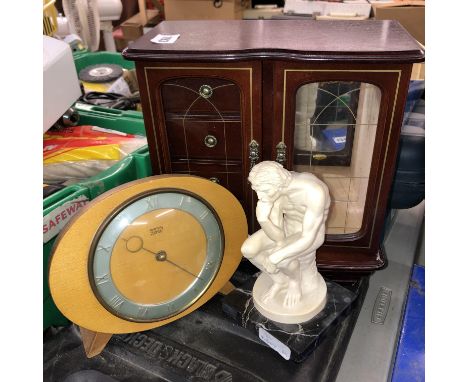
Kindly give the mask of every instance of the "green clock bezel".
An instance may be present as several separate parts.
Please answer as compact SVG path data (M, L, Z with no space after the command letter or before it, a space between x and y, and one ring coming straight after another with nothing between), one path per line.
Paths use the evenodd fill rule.
M210 203L200 196L183 189L173 188L161 188L153 190L148 190L135 195L114 209L108 216L100 226L95 235L90 248L88 259L88 274L89 282L95 296L101 305L111 314L128 321L140 323L148 323L162 321L182 313L200 299L216 278L222 262L225 248L225 239L223 226L218 215ZM95 263L95 257L98 251L103 249L98 249L101 239L111 224L116 221L116 218L128 208L149 197L161 194L174 194L186 196L192 198L209 210L219 230L219 251L210 257L209 242L207 238L207 256L201 272L198 279L193 282L187 289L172 300L157 304L140 304L130 300L122 295L111 279L110 283L104 287L100 284L96 284L94 267ZM125 313L113 308L102 294L104 289L109 289L108 285L112 285L111 292L113 293L118 292L113 296L118 296L125 303L138 309L144 307L146 314L149 310L154 313L149 318L137 317L133 314L130 315L127 308ZM208 237L206 227L200 219L188 210L179 208L183 206L164 205L154 208L154 210L165 208L175 208L190 214L196 219L202 227L206 237ZM210 261L214 261L215 266L209 270L206 266ZM116 240L124 228L115 236L112 246L114 245ZM112 254L112 249L110 249L108 257L109 264ZM197 288L198 288L195 294L187 294ZM201 275L208 275L209 279L205 280ZM162 309L166 309L166 314L159 313ZM176 305L174 309L174 301L183 302ZM109 279L113 278L109 270ZM171 309L163 308L166 306L173 308ZM145 213L151 211L146 209ZM136 218L142 214L133 217Z

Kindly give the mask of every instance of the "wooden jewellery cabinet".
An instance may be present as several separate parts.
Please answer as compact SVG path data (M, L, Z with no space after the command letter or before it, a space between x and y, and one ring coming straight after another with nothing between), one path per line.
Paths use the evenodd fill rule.
M413 63L424 61L424 52L416 41L395 21L232 20L228 21L165 21L129 46L122 54L125 58L136 62L136 66L153 173L180 173L206 177L229 189L242 203L252 232L255 226L255 200L247 180L249 169L261 160L276 160L290 170L312 172L328 184L332 198L331 212L327 225L327 238L317 257L318 266L326 273L357 276L377 269L385 265L385 257L380 246L388 196L392 181L405 102ZM163 43L151 42L158 35L163 35ZM171 44L169 35L179 35Z

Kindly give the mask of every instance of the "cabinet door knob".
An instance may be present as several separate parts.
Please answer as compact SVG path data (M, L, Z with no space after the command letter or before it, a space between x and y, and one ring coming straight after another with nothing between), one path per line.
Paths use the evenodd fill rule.
M211 148L216 146L218 141L216 137L212 135L208 135L204 138L204 142L207 147Z
M219 178L215 177L210 177L209 180L215 183L219 184L220 182Z
M199 95L204 98L209 98L212 96L213 92L213 90L211 86L207 85L202 85L199 89Z

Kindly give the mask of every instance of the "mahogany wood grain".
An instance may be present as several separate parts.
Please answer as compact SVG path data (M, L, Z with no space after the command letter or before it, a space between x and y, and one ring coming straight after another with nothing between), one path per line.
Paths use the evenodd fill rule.
M254 209L256 199L246 179L250 170L249 143L254 139L259 145L258 160L276 160L276 145L283 141L286 145L286 168L292 169L293 150L297 89L305 83L331 81L358 81L376 85L381 91L381 102L361 230L354 234L328 235L324 246L318 250L317 263L321 269L336 275L342 272L358 276L385 266L385 257L380 244L389 193L394 173L401 125L412 64L424 61L424 50L398 22L376 20L354 21L270 20L214 21L165 21L130 45L123 53L124 58L135 60L153 170L155 174L186 171L205 177L218 176L222 185L228 187L241 202L246 212L251 233L257 228ZM183 138L179 116L193 95L186 98L176 93L163 96L163 84L175 82L196 88L201 84L236 84L237 92L229 93L229 87L221 88L215 97L223 118L230 120L234 128L226 134L227 156L219 150L208 150L200 141L204 133L218 134L220 127L216 119L220 116L204 104L195 104L185 116L184 124L191 129ZM150 41L156 34L180 34L180 38L173 44L155 44ZM229 183L224 173L229 172ZM223 166L234 170L224 171Z
M190 161L190 167L186 160L173 161L171 164L172 171L173 173L186 174L190 172L193 175L203 177L208 179L215 178L219 180L219 184L228 189L241 201L245 208L245 196L244 191L246 182L246 178L241 169L241 165L240 161L231 161L227 162L214 160L210 161L206 160L204 161L195 159Z
M241 105L240 91L234 82L219 78L203 76L199 77L195 77L191 73L185 77L171 78L162 83L162 91L163 107L166 112L172 112L190 115L198 113L210 113L219 118L222 117L216 112L218 111L223 115L226 113L240 113ZM213 93L209 98L205 99L199 95L198 90L203 86L208 86L213 89Z
M171 159L192 159L213 158L221 161L228 160L242 160L242 125L240 121L222 121L205 118L186 120L179 118L175 119L166 120L166 126L169 145L169 150ZM214 147L210 147L205 144L205 139L208 135L214 137L217 141ZM188 145L184 144L187 139Z
M123 53L125 58L135 60L161 60L182 61L196 59L202 61L231 61L235 59L283 59L305 61L345 61L394 63L395 62L423 62L424 54L419 44L397 21L389 20L342 21L290 20L213 20L208 22L204 20L192 21L164 21L141 38L129 45ZM150 41L158 34L181 34L175 44L156 44Z

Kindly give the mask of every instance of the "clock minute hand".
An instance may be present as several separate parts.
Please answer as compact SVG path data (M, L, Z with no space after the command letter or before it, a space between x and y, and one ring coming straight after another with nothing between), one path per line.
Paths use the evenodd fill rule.
M200 279L200 277L199 277L188 270L184 268L179 265L168 259L167 254L165 251L160 251L156 253L147 249L147 248L142 247L142 249L156 256L156 260L161 262L166 261L173 265L189 274L194 277L198 279Z
M166 258L165 261L166 261L182 270L196 278L200 279L201 278L197 276L186 269L177 264Z

